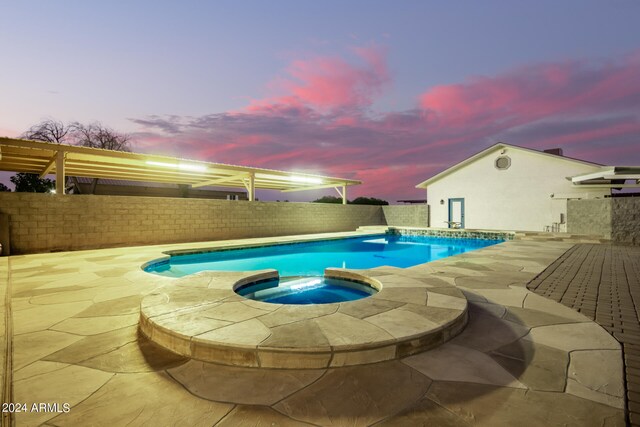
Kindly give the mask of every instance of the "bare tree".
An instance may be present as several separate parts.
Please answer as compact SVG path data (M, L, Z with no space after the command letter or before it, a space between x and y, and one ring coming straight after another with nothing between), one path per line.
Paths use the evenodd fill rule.
M41 122L33 126L21 135L22 138L38 141L62 144L77 145L88 147L120 151L130 151L130 135L119 133L110 128L105 126L98 122L95 122L88 125L84 125L78 122L74 122L67 125L60 121L49 119ZM40 179L37 175L25 177L42 187L48 185L45 180ZM75 191L79 191L79 184L76 177L69 177L67 178L75 184ZM94 194L98 179L93 177L90 193ZM19 175L31 175L29 174L19 174L13 177L24 180L26 178ZM24 188L24 190L19 190L17 186L15 191L38 191Z
M105 126L98 122L85 125L76 122L71 125L74 129L73 133L75 140L75 144L87 147L121 151L130 151L130 135L119 133L110 128ZM90 190L90 194L95 194L95 190L98 182L98 178L93 178ZM78 188L77 178L74 182Z
M76 122L72 124L75 144L87 147L97 148L120 151L130 151L130 135L119 133L110 128L105 126L98 122L93 123L88 125L84 125Z
M32 126L20 136L22 138L37 141L61 144L70 144L73 135L74 125L65 125L63 122L51 119L48 119ZM9 179L15 184L15 192L46 192L53 188L55 182L48 179L41 179L38 174L22 173L17 173Z
M22 134L21 138L37 141L56 143L61 144L65 143L70 144L75 128L75 124L66 125L62 122L51 119L48 119L30 127L27 131Z

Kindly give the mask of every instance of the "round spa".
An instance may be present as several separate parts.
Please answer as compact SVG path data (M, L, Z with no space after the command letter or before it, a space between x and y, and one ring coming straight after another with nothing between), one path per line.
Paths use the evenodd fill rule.
M248 299L275 304L292 304L297 305L338 303L342 302L359 300L370 296L378 292L377 288L367 283L339 278L320 276L295 276L274 278L259 282L249 283L233 290L238 294Z
M180 278L144 297L141 303L140 331L154 342L174 352L194 359L225 365L274 369L317 369L366 364L401 358L439 346L462 331L468 319L466 298L456 287L441 279L415 278L402 275L402 269L386 268L370 270L325 269L324 276L281 276L274 269L249 272L204 271Z

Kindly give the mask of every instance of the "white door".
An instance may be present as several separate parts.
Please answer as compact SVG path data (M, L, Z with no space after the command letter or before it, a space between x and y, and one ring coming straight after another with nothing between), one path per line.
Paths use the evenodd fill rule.
M464 198L454 198L449 200L449 228L464 228Z

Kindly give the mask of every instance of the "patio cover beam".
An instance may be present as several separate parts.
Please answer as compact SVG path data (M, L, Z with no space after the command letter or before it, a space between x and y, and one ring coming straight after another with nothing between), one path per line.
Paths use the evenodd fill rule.
M248 193L248 200L251 201L255 201L255 175L251 172L248 177L242 180L245 187Z
M640 188L640 184L636 183L637 184L586 184L576 185L573 187L580 188L611 188L615 189L620 188Z
M346 186L342 186L342 191L338 188L340 187L334 187L335 189L341 197L342 199L342 204L347 204L347 190Z
M54 166L56 165L57 161L57 152L51 159L44 169L40 174L40 178L43 178L50 173Z
M281 192L292 192L304 190L314 190L321 189L334 188L343 186L343 184L339 182L332 182L327 184L308 186L302 186L295 188L291 188L291 187L281 190ZM344 186L351 185L356 185L354 184L344 184Z
M66 179L65 174L65 153L62 151L58 151L56 154L56 194L61 195L65 195L65 183Z
M241 180L246 177L247 177L247 173L239 173L241 174L232 175L220 178L204 181L192 184L192 188L196 188L200 187L213 185L218 184L222 185L223 184L232 181L230 182Z

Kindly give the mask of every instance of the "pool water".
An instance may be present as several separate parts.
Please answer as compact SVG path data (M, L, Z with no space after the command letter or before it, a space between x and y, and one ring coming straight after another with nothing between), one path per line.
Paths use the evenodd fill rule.
M170 259L151 263L145 267L145 271L169 277L180 277L206 270L229 271L249 271L265 269L277 269L280 276L322 276L326 268L366 269L381 266L390 266L404 268L467 252L500 243L502 240L458 239L418 236L376 235L362 237L267 246L262 247L215 251L197 254L171 256Z
M311 304L323 304L358 300L369 296L378 291L369 286L355 282L341 279L322 277L281 277L257 283L246 285L236 290L238 294L246 298L269 303L302 305Z

